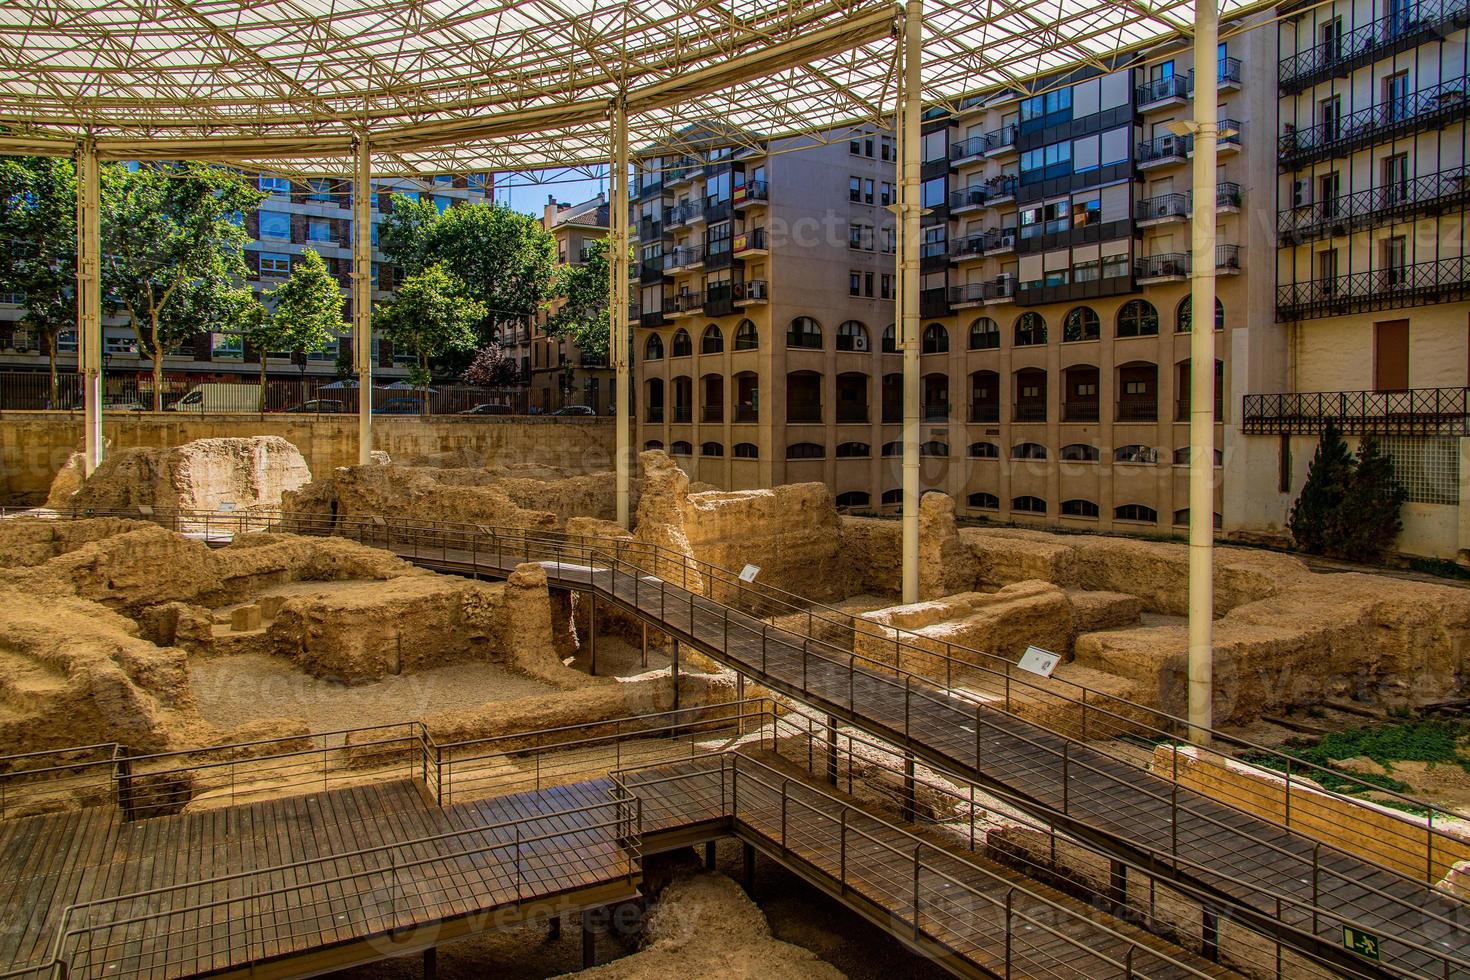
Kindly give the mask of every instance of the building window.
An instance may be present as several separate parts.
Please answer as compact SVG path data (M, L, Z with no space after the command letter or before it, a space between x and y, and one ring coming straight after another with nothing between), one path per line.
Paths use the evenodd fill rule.
M1150 336L1158 334L1158 314L1154 306L1146 300L1132 300L1124 305L1118 315L1116 337L1127 337Z
M1041 314L1032 311L1028 311L1020 316L1016 322L1015 329L1015 346L1022 346L1041 345L1047 343L1047 330L1045 321Z
M901 441L891 441L886 443L882 446L881 453L882 457L894 457L903 455L903 445Z
M661 360L664 355L664 349L661 337L656 333L650 335L645 346L645 361L652 361Z
M786 451L787 460L812 459L821 459L825 457L825 447L821 444L805 442L788 445Z
M332 242L332 231L330 222L325 219L317 219L313 218L308 220L307 236L309 241L313 242L326 243Z
M1114 463L1152 465L1157 463L1157 452L1154 448L1139 444L1130 444L1114 449Z
M861 442L845 442L837 445L835 452L836 458L868 458L871 454L869 445Z
M309 192L306 199L313 201L326 202L332 202L331 184L329 180L320 178L309 179Z
M688 356L692 355L692 339L686 330L680 328L673 334L671 349L671 356L675 357Z
M890 354L897 353L895 325L890 323L883 332L881 342L881 351L885 354Z
M1154 509L1141 504L1126 504L1114 508L1114 518L1118 520L1153 524L1157 524L1157 513Z
M289 254L261 252L259 258L261 277L282 277L289 276L290 272L291 260Z
M648 440L643 447L645 451L658 450L664 450L664 445L661 440Z
M1187 296L1179 303L1176 313L1176 332L1183 333L1190 332L1192 324L1192 306L1191 297ZM1225 323L1225 313L1223 303L1217 296L1215 303L1215 330L1220 331L1224 329Z
M758 445L747 442L734 444L733 451L734 458L755 459L759 456Z
M1000 345L999 325L993 320L987 317L981 317L972 322L969 329L969 340L968 345L970 350L998 349Z
M1059 456L1062 461L1075 462L1098 462L1100 458L1100 453L1096 446L1085 444L1070 444L1062 447Z
M759 346L759 338L757 329L754 323L748 319L742 319L736 329L734 348L735 351L756 350Z
M1047 510L1046 502L1037 496L1024 495L1013 498L1011 506L1012 511L1022 513L1045 514Z
M991 442L977 442L972 444L968 447L967 454L969 458L982 459L999 459L999 446Z
M849 248L853 250L874 251L874 230L872 225L865 222L851 222L849 230Z
M259 234L261 239L290 240L290 215L283 212L260 210L259 215Z
M988 510L999 510L999 499L996 495L986 492L976 492L968 495L967 503L970 508Z
M701 348L701 354L717 354L723 352L723 334L717 324L709 324L702 335Z
M1189 523L1190 508L1184 508L1175 511L1173 517L1173 525L1179 527L1187 527ZM1215 512L1213 515L1213 525L1214 529L1219 530L1223 528L1223 519L1221 513Z
M1016 459L1043 460L1047 459L1047 450L1044 445L1032 442L1023 442L1012 447L1011 458Z
M903 492L901 488L895 488L883 492L881 496L881 503L886 506L890 506L901 505L903 497Z
M289 179L282 177L260 176L258 180L259 189L264 192L276 194L289 194L291 187Z
M1089 307L1084 306L1075 308L1068 313L1064 321L1064 342L1071 342L1100 339L1100 321L1098 315Z
M704 457L724 457L724 449L721 443L713 441L708 441L701 444L700 451L700 455Z
M822 345L822 338L820 325L811 317L801 316L792 320L788 329L787 346L791 348L812 349L820 349Z
M1099 518L1099 509L1096 503L1081 499L1063 500L1061 507L1062 516L1089 518Z
M857 176L850 176L849 181L849 202L859 202L862 196L861 189L861 179Z
M1191 450L1189 446L1185 446L1174 449L1173 456L1173 465L1178 466L1186 466L1190 465L1191 459ZM1223 464L1223 451L1217 448L1214 451L1214 460L1213 465L1220 468Z
M857 270L850 270L849 275L849 295L856 297L861 295L861 272Z
M880 298L885 300L893 298L893 293L892 286L893 278L892 274L886 273L880 274Z
M920 444L919 449L920 456L931 457L947 457L949 454L949 445L937 440L931 440Z
M680 440L672 443L669 450L671 455L680 456L692 456L692 444L687 441Z
M867 492L861 491L846 491L836 496L835 501L837 507L848 507L867 506L870 502L870 496Z
M949 353L949 342L947 330L941 323L931 323L926 327L922 336L922 344L921 353L926 354L934 354Z
M850 320L840 324L837 330L835 342L837 351L867 352L870 348L868 333L865 326L860 321Z

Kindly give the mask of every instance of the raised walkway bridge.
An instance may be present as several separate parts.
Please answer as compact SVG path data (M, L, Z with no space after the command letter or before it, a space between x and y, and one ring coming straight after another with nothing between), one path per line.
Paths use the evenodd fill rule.
M1285 778L1285 812L1277 820L1255 790L1223 787L1210 797L1191 790L1181 770L1191 754L1209 757L1212 749L1187 742L1187 722L1097 691L1020 673L1006 660L892 629L885 634L890 657L855 654L851 616L778 590L742 581L736 574L645 543L472 525L379 518L351 521L227 515L166 515L154 519L213 541L250 529L339 535L390 550L422 566L465 575L501 577L523 562L539 562L554 586L588 592L599 603L615 607L750 679L829 717L832 737L843 724L898 747L913 761L959 776L1113 860L1124 893L1130 868L1200 901L1203 948L1217 951L1222 922L1229 922L1342 975L1470 977L1470 917L1465 904L1433 885L1462 851L1439 829L1454 817L1418 800L1402 800L1428 817L1387 819L1373 840L1336 841L1290 784L1319 774L1314 766L1216 731L1212 745L1252 752ZM1176 745L1171 769L1148 765L1137 747L1161 742Z
M1081 896L1033 880L1015 858L1004 865L975 850L974 828L942 834L890 821L819 782L821 729L784 714L770 698L751 700L439 746L416 724L326 733L304 748L296 738L132 757L113 746L92 746L4 759L7 813L43 808L48 798L91 798L98 806L0 819L0 956L12 965L8 980L58 978L296 977L424 950L478 931L536 924L638 897L644 855L734 836L746 845L747 876L756 849L959 976L1201 978L1237 975L1132 923L1124 903L1101 912ZM850 744L843 760L850 790L858 769Z

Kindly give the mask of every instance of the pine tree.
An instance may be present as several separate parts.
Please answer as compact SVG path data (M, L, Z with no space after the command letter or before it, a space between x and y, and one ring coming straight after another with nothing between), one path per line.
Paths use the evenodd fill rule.
M1402 527L1399 513L1408 495L1395 476L1392 460L1383 454L1374 438L1367 434L1360 443L1354 472L1346 494L1340 506L1337 524L1337 540L1332 550L1345 559L1363 562L1375 562L1390 548Z
M1321 436L1300 495L1294 505L1288 520L1288 525L1299 548L1310 553L1321 554L1329 552L1337 542L1339 513L1350 486L1355 470L1353 459L1336 425L1329 421Z

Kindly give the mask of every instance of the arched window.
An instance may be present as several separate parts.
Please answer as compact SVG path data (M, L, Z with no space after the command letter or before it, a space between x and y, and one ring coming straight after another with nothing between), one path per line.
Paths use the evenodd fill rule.
M805 316L800 316L792 320L788 329L787 346L792 348L813 349L820 349L822 345L822 336L820 326L815 319Z
M645 451L656 450L663 450L664 446L663 442L659 440L648 440L643 447Z
M1014 346L1022 346L1041 345L1047 343L1047 329L1045 319L1038 313L1031 310L1022 314L1016 321L1014 332Z
M707 326L702 336L701 349L701 354L715 354L722 353L724 349L723 333L717 325L712 323Z
M861 322L852 320L842 322L837 329L835 344L838 351L866 352L870 349L868 333L865 326Z
M755 350L759 348L759 335L755 325L750 319L742 319L735 330L734 351Z
M755 459L759 457L758 445L747 442L742 442L734 444L732 455L736 458L751 459Z
M692 456L692 446L690 442L681 440L673 442L670 448L670 454L677 456Z
M1060 460L1067 461L1097 462L1100 458L1100 452L1095 446L1084 444L1070 444L1062 447L1060 454Z
M1173 464L1177 466L1188 466L1191 461L1191 452L1190 447L1186 446L1175 449L1173 453ZM1213 465L1220 468L1223 464L1223 451L1217 448L1213 450L1214 458Z
M881 503L884 505L901 505L903 497L903 492L901 488L885 490L881 496Z
M999 510L999 498L994 494L986 492L976 492L968 495L967 502L968 506L972 508L991 510Z
M940 457L947 457L949 454L949 447L946 443L936 440L931 440L920 444L919 451L921 456Z
M836 496L835 501L837 507L853 507L869 505L871 499L869 493L862 491L847 491Z
M1146 300L1134 299L1125 304L1118 313L1116 337L1152 336L1158 333L1158 314L1156 308Z
M1115 463L1136 464L1147 464L1151 465L1157 463L1157 451L1152 447L1139 444L1130 444L1114 449L1114 459Z
M1100 320L1095 311L1085 305L1070 310L1064 319L1064 342L1095 340L1100 338Z
M996 443L990 442L977 442L969 445L967 454L970 458L987 459L999 459L999 447Z
M882 353L889 354L897 353L896 338L896 329L894 324L889 324L884 330L882 335L881 346Z
M820 459L825 457L825 447L821 444L806 442L788 444L786 451L787 460L808 459Z
M999 325L993 320L987 317L980 317L971 324L969 330L969 350L976 350L997 349L1000 345L1000 336Z
M645 348L645 361L653 361L662 359L664 355L664 346L660 334L654 333L648 337Z
M1114 520L1128 521L1157 524L1157 513L1154 509L1141 504L1125 504L1114 508Z
M724 453L724 449L721 443L713 441L708 441L701 444L700 455L707 457L723 457Z
M1022 513L1045 514L1047 510L1046 500L1030 495L1024 495L1013 498L1011 505L1012 511Z
M689 334L685 329L679 328L673 335L671 347L671 357L688 356L692 354L692 342Z
M1096 503L1082 499L1072 499L1061 502L1061 515L1066 516L1088 518L1099 518L1099 509Z
M1182 527L1187 527L1189 523L1190 508L1183 508L1174 512L1172 524L1175 526ZM1221 513L1215 512L1213 515L1213 526L1217 531L1223 527L1223 519Z
M922 342L921 353L928 354L949 353L949 341L947 329L940 323L931 323L925 329L922 336Z
M1192 304L1190 296L1186 296L1179 304L1176 310L1176 332L1184 333L1190 332L1192 323ZM1216 296L1215 305L1215 330L1222 331L1225 325L1225 315L1223 302Z
M865 458L870 456L870 445L860 442L845 442L837 445L835 453L836 458Z
M1047 458L1047 450L1044 445L1032 442L1024 442L1014 445L1011 452L1011 459L1024 459L1043 460Z
M883 457L901 456L903 451L903 445L901 441L893 441L883 444L881 452Z

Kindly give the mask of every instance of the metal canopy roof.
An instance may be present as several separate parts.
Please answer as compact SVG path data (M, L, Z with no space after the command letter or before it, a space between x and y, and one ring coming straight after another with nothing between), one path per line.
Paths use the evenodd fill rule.
M347 172L353 138L369 132L375 155L374 172L388 174L516 170L607 161L609 103L625 92L633 145L677 141L692 119L769 137L827 134L881 121L895 106L893 30L900 8L889 0L497 0L8 0L0 5L0 129L0 152L69 152L68 144L90 131L105 158L198 158L304 172ZM1188 35L1194 14L1191 0L926 0L924 98L949 107L977 93L1007 87L1023 90L1060 70L1089 65L1107 68L1118 55ZM1224 0L1224 19L1271 6L1258 0Z

